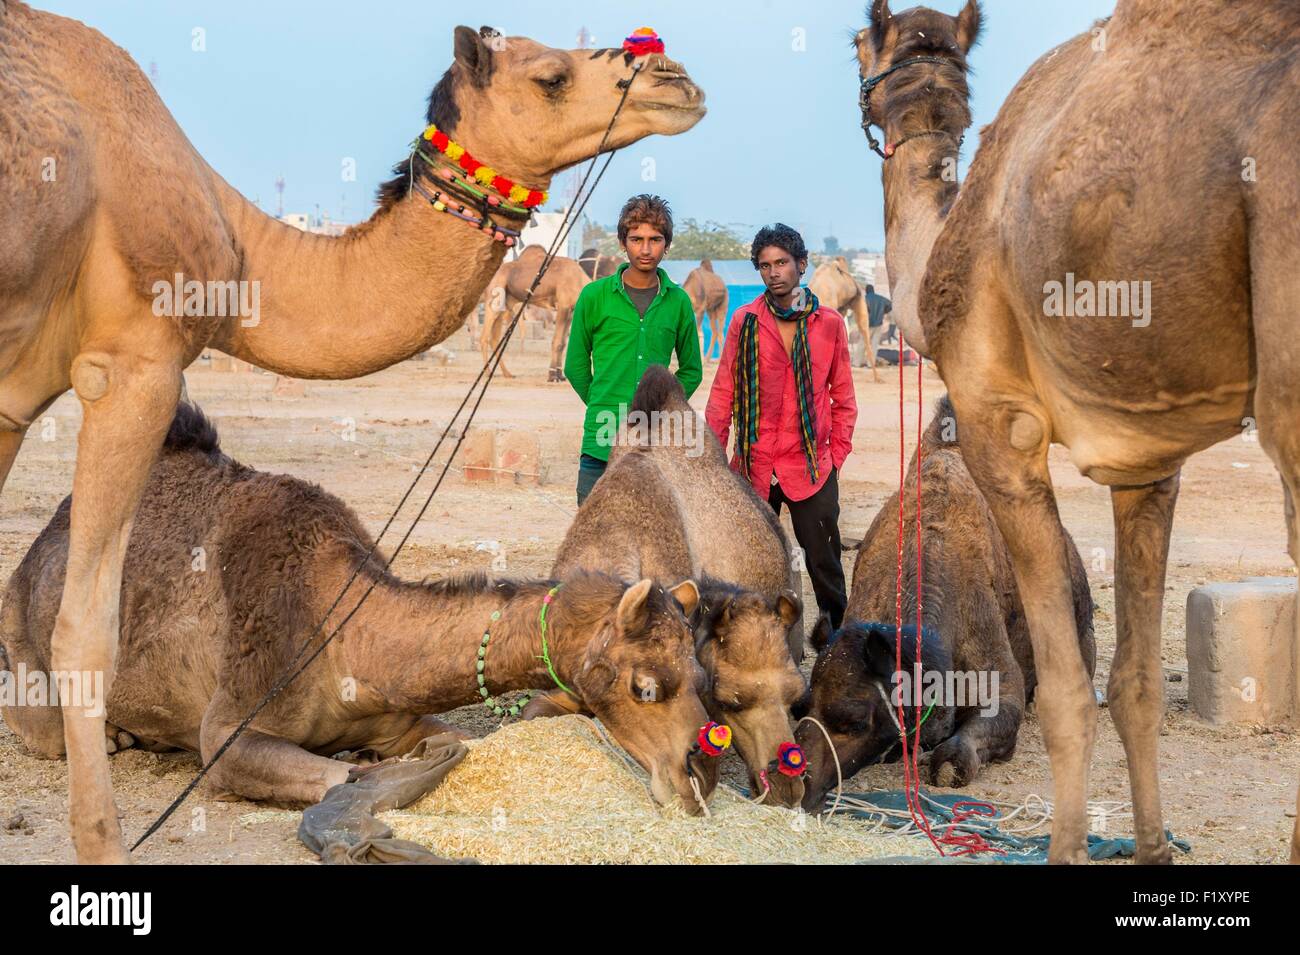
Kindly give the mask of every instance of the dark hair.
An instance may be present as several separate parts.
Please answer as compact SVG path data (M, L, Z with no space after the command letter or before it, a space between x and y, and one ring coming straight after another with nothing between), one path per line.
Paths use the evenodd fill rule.
M807 261L808 253L802 236L790 226L778 222L773 226L765 226L759 230L753 241L751 248L751 262L754 268L758 269L758 259L761 252L769 246L776 246L787 252L797 261Z
M671 244L673 233L673 222L671 210L666 200L656 195L639 194L630 198L623 207L620 213L617 228L617 233L620 244L625 244L631 227L641 224L647 224L658 230L664 237L666 246Z

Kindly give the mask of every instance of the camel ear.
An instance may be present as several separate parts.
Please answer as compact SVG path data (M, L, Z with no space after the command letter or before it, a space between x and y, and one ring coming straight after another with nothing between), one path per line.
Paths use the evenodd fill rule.
M969 52L978 40L982 25L982 12L978 0L970 0L957 17L957 40L964 53Z
M669 591L682 607L685 615L689 617L697 606L700 598L699 589L693 580L687 578Z
M870 32L873 48L878 56L888 44L892 45L897 36L897 28L887 0L873 0L869 14Z
M790 588L782 591L777 600L777 609L783 624L787 629L802 617L802 601Z
M619 629L623 634L633 633L644 628L648 617L647 601L653 582L649 579L642 579L625 591L619 603L616 614Z
M486 86L491 76L493 67L492 50L479 32L465 26L457 26L454 32L454 55L456 62L460 64L475 86Z

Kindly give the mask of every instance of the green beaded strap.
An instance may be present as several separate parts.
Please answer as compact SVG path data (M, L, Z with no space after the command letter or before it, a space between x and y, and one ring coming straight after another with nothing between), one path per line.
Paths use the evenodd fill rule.
M491 696L486 684L485 673L486 653L491 634L490 625L501 617L501 610L494 610L491 615L489 625L485 630L477 653L476 672L479 693L485 706L497 717L517 717L534 695L532 690L528 690L515 703L508 707L503 706L499 700ZM550 658L546 635L547 624L546 617L548 608L561 585L556 584L544 597L539 615L541 635L542 655L537 658L544 661L551 677L560 688L576 697L576 694L559 679Z
M489 624L485 631L477 654L476 671L479 693L483 700L484 705L495 715L499 717L511 716L518 717L523 708L529 701L533 695L531 690L526 692L523 696L508 708L501 705L500 701L490 696L486 683L484 672L486 652L491 633ZM501 610L494 610L489 620L496 621L501 617Z
M546 638L546 631L547 627L546 618L547 610L555 595L562 585L556 584L544 597L540 613L540 624L542 655L538 658L544 661L551 677L557 686L572 696L577 697L575 693L561 681L556 673L549 654Z

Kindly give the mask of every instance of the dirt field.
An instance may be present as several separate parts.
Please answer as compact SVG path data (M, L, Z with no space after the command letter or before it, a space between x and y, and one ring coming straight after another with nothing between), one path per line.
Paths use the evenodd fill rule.
M1208 727L1187 707L1184 607L1188 590L1204 581L1293 572L1285 548L1281 495L1275 470L1258 445L1237 438L1201 454L1185 468L1172 545L1163 641L1168 706L1161 742L1161 774L1167 828L1193 844L1189 862L1275 863L1284 861L1294 813L1300 743L1285 727ZM339 494L377 532L477 371L479 362L463 331L446 343L458 356L446 366L419 359L354 382L308 383L303 397L273 397L274 375L218 372L201 361L187 373L189 392L218 423L226 453L260 469L293 473ZM394 569L413 578L491 565L495 540L511 575L542 575L573 514L582 405L567 385L545 384L546 355L538 348L510 358L517 379L495 381L479 412L477 425L533 431L540 435L545 481L539 488L466 484L454 469ZM296 815L245 802L215 802L200 790L136 856L140 862L206 862L306 863L315 860L295 839ZM71 485L80 408L67 394L47 412L54 425L33 426L0 500L0 571L6 579ZM73 861L65 823L65 764L30 758L0 723L0 863ZM896 369L879 385L859 369L854 372L860 411L853 452L841 474L843 534L856 540L898 481ZM1108 493L1080 477L1061 449L1053 449L1053 469L1061 512L1088 565L1097 610L1098 686L1104 690L1114 647L1112 526ZM198 764L189 754L156 755L130 750L110 758L125 832L132 841L183 787ZM1017 802L1034 793L1051 800L1050 774L1037 720L1029 714L1014 760L985 769L970 795ZM1127 800L1128 786L1121 744L1103 707L1091 789L1093 800ZM900 765L865 770L847 788L901 787ZM478 732L491 729L477 709L465 708L453 718ZM909 369L908 453L915 437L915 369ZM926 374L926 406L944 390L937 376ZM693 404L702 410L715 366L709 366ZM1130 834L1128 819L1110 822L1107 834ZM733 756L729 777L742 780Z

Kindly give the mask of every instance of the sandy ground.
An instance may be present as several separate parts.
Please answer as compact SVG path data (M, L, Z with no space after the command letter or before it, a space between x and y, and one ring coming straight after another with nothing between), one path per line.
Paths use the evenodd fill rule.
M1194 846L1187 862L1284 862L1294 814L1300 740L1284 726L1211 727L1194 716L1187 706L1184 610L1188 590L1204 581L1293 572L1285 548L1281 495L1275 470L1258 445L1237 438L1202 453L1186 466L1175 524L1165 610L1163 648L1168 703L1160 754L1166 826ZM248 464L317 482L346 500L377 533L479 368L463 331L447 343L458 356L446 366L420 359L353 382L308 383L304 397L273 397L274 375L212 371L202 359L186 374L190 393L218 422L225 451ZM545 481L537 487L466 484L455 467L394 567L409 578L488 566L495 557L484 542L497 541L509 574L544 575L575 509L573 493L580 439L581 404L567 385L545 384L545 354L534 346L509 360L517 379L495 381L479 412L477 424L534 431L540 436ZM297 815L246 802L216 802L201 790L135 856L141 862L302 863L315 860L296 840ZM32 428L0 500L0 573L7 577L71 485L80 408L67 394L47 412L52 423ZM66 768L62 762L33 759L0 723L0 862L65 862L73 859L65 824ZM896 369L877 385L861 368L854 373L860 410L854 450L842 473L842 532L859 539L898 480L898 386ZM1060 509L1088 565L1095 600L1099 658L1096 685L1104 690L1114 647L1112 527L1108 493L1079 476L1062 449L1054 449L1052 462ZM124 751L110 759L126 836L133 840L182 788L198 765L195 756ZM1031 711L1013 761L987 768L969 790L971 795L1017 802L1033 794L1051 800L1051 779L1037 719ZM1127 800L1128 786L1123 752L1107 710L1102 708L1091 795L1094 800ZM848 788L901 787L901 765L873 767L848 782ZM452 718L479 733L492 728L476 708L465 708ZM915 369L907 370L909 454L915 434ZM944 389L936 375L926 373L926 405ZM702 409L715 366L710 365L693 403ZM1111 820L1107 834L1130 834L1128 819ZM740 764L733 759L727 776L741 783ZM815 605L805 580L805 601Z

